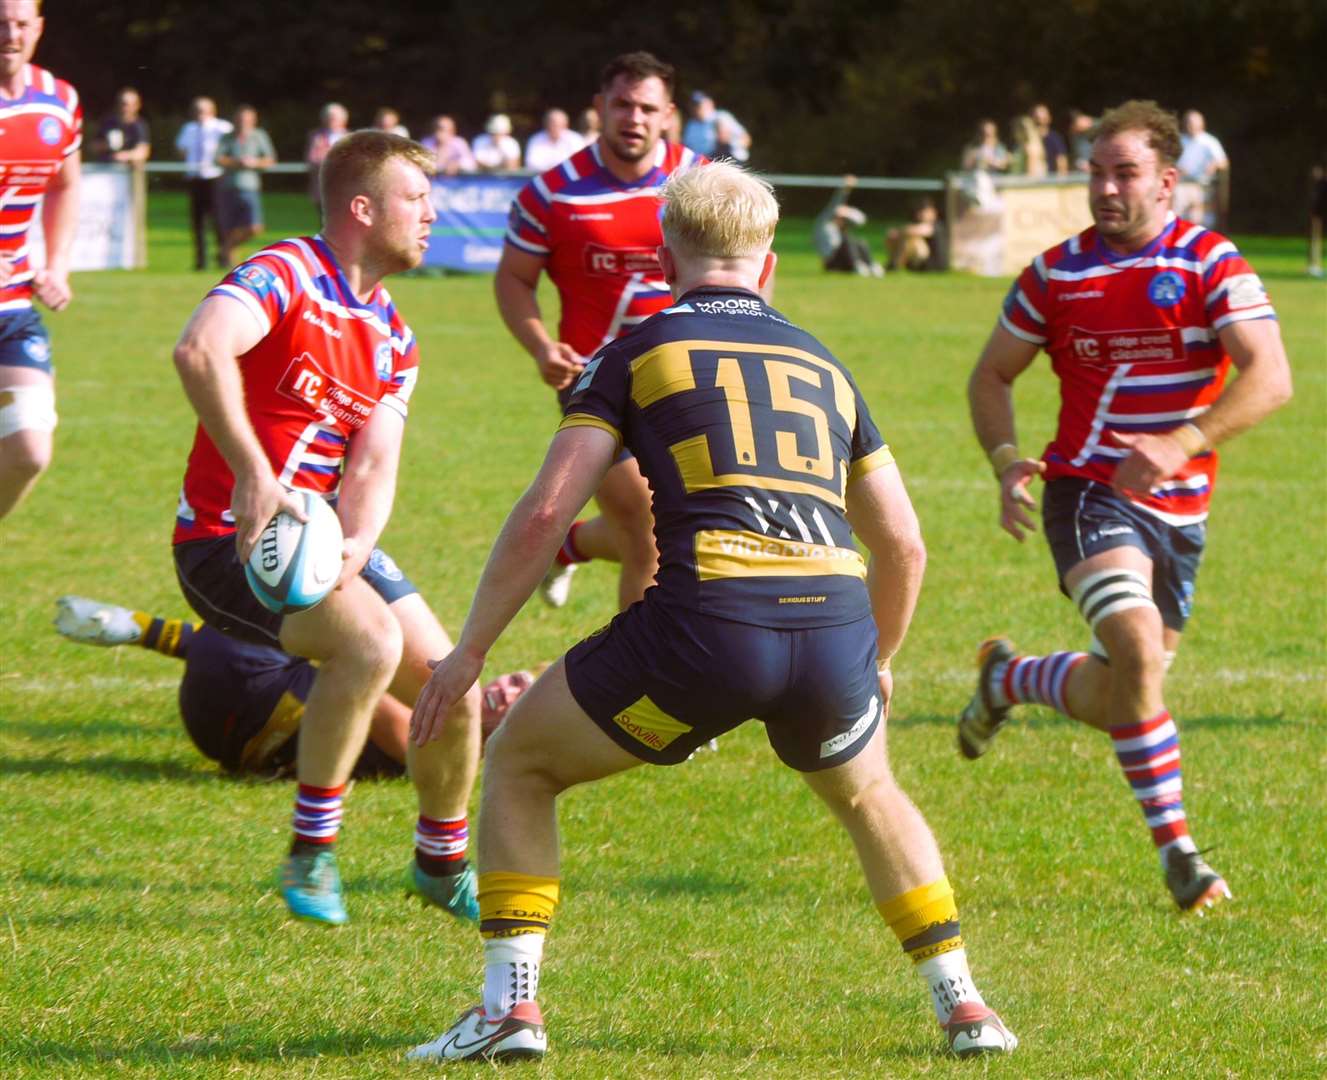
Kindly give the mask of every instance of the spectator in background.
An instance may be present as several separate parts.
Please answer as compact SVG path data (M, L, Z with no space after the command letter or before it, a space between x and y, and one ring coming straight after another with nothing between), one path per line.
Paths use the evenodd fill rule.
M1085 172L1089 171L1092 143L1091 133L1095 125L1094 118L1078 109L1071 109L1070 114L1069 140L1071 167L1076 172Z
M857 177L845 174L842 184L814 221L812 239L826 271L852 273L862 276L883 276L885 270L873 257L868 244L853 233L853 228L863 226L867 219L865 213L858 208L846 204L857 182Z
M420 140L421 144L434 155L438 175L453 176L463 173L474 173L478 167L468 142L458 134L453 118L445 114L434 117L431 132Z
M1060 175L1066 174L1069 170L1068 147L1062 135L1052 127L1052 118L1050 108L1043 103L1037 103L1032 109L1031 116L1042 142L1046 167L1047 171Z
M406 138L410 138L408 129L401 123L398 111L391 107L383 106L376 111L373 123L375 129L383 131Z
M473 144L473 155L481 171L490 172L521 169L521 145L511 136L512 126L509 117L502 113L495 113L489 117L483 134L476 137Z
M325 104L320 113L320 127L311 132L306 146L305 159L309 172L309 196L315 206L320 206L321 197L319 183L319 175L322 162L333 145L348 133L348 111L336 101Z
M525 157L525 167L541 173L559 164L574 153L583 148L585 142L581 135L571 129L567 114L559 108L551 108L544 115L542 128L530 137L526 144Z
M1316 165L1312 166L1310 177L1311 186L1309 216L1309 244L1307 273L1314 278L1322 278L1324 274L1322 255L1323 224L1327 214L1327 148L1320 152Z
M892 228L885 234L888 253L888 268L892 270L905 269L916 272L944 271L948 269L948 241L945 226L939 215L935 202L929 196L922 196L914 202L910 222L899 228Z
M136 88L126 87L117 93L115 110L102 120L93 148L98 160L141 166L149 159L151 152L149 127L141 115L141 98Z
M1181 181L1198 185L1202 192L1201 200L1195 207L1193 199L1180 197L1177 190L1176 213L1182 217L1188 217L1210 228L1216 227L1221 203L1221 182L1230 162L1219 140L1205 129L1205 119L1199 111L1190 109L1183 115L1182 150L1177 165Z
M217 163L224 171L218 190L218 214L222 238L220 261L227 266L233 265L233 248L262 234L264 227L261 199L261 172L276 164L276 152L268 133L258 125L257 111L252 106L242 105L236 109L233 130L220 139L217 151Z
M577 128L583 139L585 146L597 140L601 131L602 123L598 111L591 105L583 110L579 117Z
M984 119L979 122L974 140L963 150L962 167L965 171L1007 172L1011 165L1011 157L1007 148L999 139L996 122L991 119Z
M696 152L712 158L729 157L740 162L748 161L751 142L751 136L730 111L717 109L714 101L707 93L697 90L691 96L690 116L682 131L681 140L684 145Z
M221 138L232 130L230 122L217 117L215 101L207 97L196 97L191 104L191 119L180 129L175 142L176 149L185 160L188 183L191 228L193 234L196 270L207 269L207 244L206 237L209 221L216 236L219 251L225 248L217 212L217 186L223 170L216 163L216 151Z
M1030 115L1015 117L1011 125L1012 146L1014 147L1011 172L1018 174L1034 177L1043 177L1047 175L1047 162L1045 148L1036 124Z

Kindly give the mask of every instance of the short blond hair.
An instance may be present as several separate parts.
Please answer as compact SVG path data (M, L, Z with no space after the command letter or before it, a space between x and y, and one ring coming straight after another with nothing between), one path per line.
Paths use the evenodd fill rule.
M684 255L726 259L749 257L762 254L771 246L779 216L778 203L768 182L732 163L717 162L690 169L671 178L664 187L662 196L665 201L662 229L666 246Z
M419 168L427 176L432 177L437 169L434 155L418 143L396 134L375 129L364 129L350 134L338 140L327 153L318 173L322 206L340 208L348 205L355 196L365 194L377 200L382 196L382 173L391 159L400 159Z

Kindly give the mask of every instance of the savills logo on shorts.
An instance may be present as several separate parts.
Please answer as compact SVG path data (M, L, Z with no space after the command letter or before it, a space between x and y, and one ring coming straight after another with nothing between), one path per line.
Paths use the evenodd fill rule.
M669 715L645 695L612 718L615 724L634 739L650 749L662 751L680 736L691 731L692 726Z

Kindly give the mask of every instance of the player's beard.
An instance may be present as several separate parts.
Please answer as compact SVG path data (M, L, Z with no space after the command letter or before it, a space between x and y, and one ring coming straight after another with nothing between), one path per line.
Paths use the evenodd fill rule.
M658 144L659 135L652 140L644 138L636 146L624 145L617 136L605 134L601 138L615 157L625 162L634 163L642 160L654 152Z

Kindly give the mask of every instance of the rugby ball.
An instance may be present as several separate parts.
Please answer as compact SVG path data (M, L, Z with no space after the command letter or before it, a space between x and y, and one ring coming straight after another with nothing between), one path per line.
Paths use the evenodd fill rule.
M303 499L307 522L303 523L283 511L277 514L262 531L245 567L246 578L254 595L269 611L283 615L310 609L323 600L335 584L342 565L343 532L335 510L315 492L297 491L296 495Z

